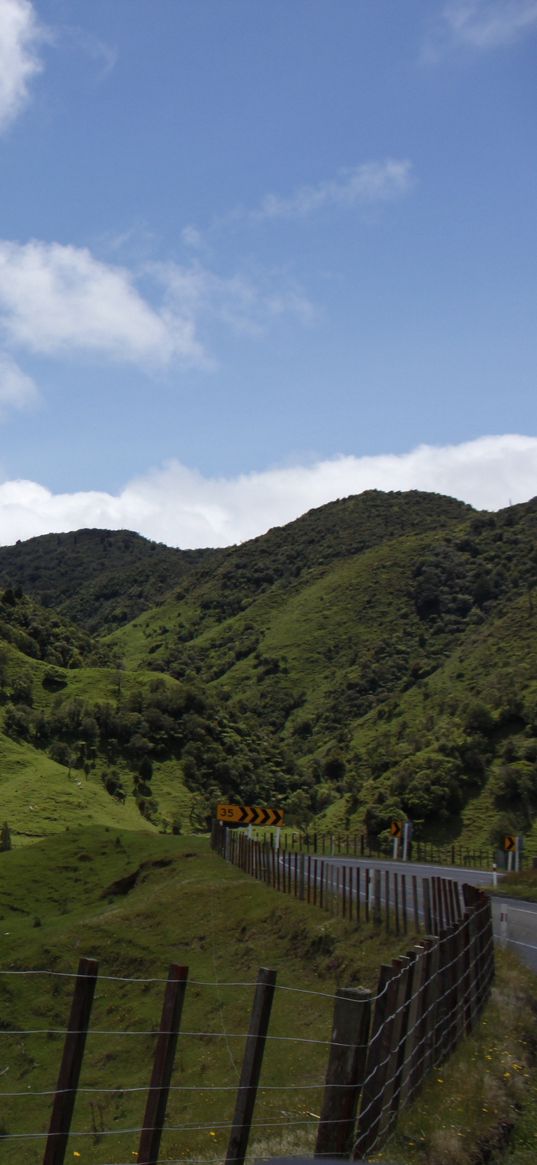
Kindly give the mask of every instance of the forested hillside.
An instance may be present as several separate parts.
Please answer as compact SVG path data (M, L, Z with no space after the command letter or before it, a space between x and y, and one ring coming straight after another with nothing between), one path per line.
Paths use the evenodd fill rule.
M0 549L0 584L7 586L14 584L45 606L52 607L70 620L75 620L90 632L120 626L159 601L174 583L178 583L206 560L218 559L220 552L212 550L178 550L148 540L133 532L86 529L73 533L44 535Z
M430 494L369 492L310 511L295 522L228 551L177 552L129 534L91 531L32 540L0 551L5 586L0 607L6 772L14 765L13 749L25 749L26 765L54 765L55 780L80 780L89 800L92 787L104 799L101 820L106 820L106 798L124 813L141 813L149 829L201 824L219 798L283 804L301 825L317 817L382 831L393 814L408 815L437 837L473 836L492 841L505 829L530 832L537 809L537 500L493 514L478 513L456 500Z

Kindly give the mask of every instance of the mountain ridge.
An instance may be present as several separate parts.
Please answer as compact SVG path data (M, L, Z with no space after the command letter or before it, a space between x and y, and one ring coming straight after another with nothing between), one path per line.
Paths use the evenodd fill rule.
M504 828L532 830L537 808L537 684L537 630L533 613L537 564L537 499L491 514L436 494L369 491L316 509L245 544L221 551L177 552L122 532L82 532L39 541L37 565L32 565L36 539L0 556L0 580L9 557L9 582L0 605L20 625L8 648L3 717L10 737L98 781L114 796L132 797L151 826L166 829L192 813L200 822L219 798L279 801L302 823L315 817L363 824L378 834L394 813L422 818L426 829L457 836L465 833L468 804L488 806L475 827L483 837ZM69 636L65 612L85 608L94 628L77 660L51 661L27 645L18 666L14 658L32 633L38 646L46 641L35 598L27 628L22 583L32 581L36 591L46 577L49 618L58 618L50 651ZM13 676L23 669L32 698L26 705ZM99 546L88 583L83 558ZM93 738L89 750L78 747L84 731ZM142 592L133 594L140 571L146 571ZM129 622L118 617L137 607Z

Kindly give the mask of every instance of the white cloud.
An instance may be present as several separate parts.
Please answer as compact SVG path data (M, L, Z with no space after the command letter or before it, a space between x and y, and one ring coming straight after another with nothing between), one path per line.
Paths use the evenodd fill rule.
M32 405L37 399L37 389L32 379L22 371L9 355L0 353L0 420L7 408L25 408Z
M497 48L512 43L537 29L537 0L451 0L444 7L442 12L443 32L454 42L483 51Z
M199 229L192 224L188 224L181 230L181 240L185 246L194 250L199 250L203 245L203 238Z
M89 250L52 243L33 241L23 245L5 241L0 243L0 326L8 342L35 352L50 355L72 351L93 351L118 360L163 365L175 357L186 362L199 362L204 354L196 337L194 324L187 314L171 313L166 307L156 310L140 295L129 272L124 268L107 265L94 257Z
M304 185L285 197L273 194L266 195L257 209L251 212L249 217L256 219L295 218L304 217L327 207L350 209L357 206L386 201L405 194L410 188L412 181L412 167L408 160L388 159L380 162L373 161L340 170L335 178L325 180L315 185Z
M481 508L493 510L531 498L537 491L537 438L513 435L480 438L463 444L443 447L421 446L406 454L362 457L344 456L310 465L271 469L232 478L207 478L175 461L132 481L116 496L102 491L55 495L34 481L9 481L0 486L0 545L39 534L95 527L114 529L129 528L151 538L184 548L199 546L227 546L263 533L271 526L285 524L311 508L367 489L392 490L420 489L452 495Z
M93 33L79 26L64 25L56 31L56 40L62 38L66 41L72 43L88 58L94 63L96 70L96 78L99 83L105 80L115 67L118 59L118 51L114 46L98 37Z
M29 86L33 77L42 70L38 51L45 34L38 22L34 8L30 0L0 0L0 132L5 131L21 112L29 99Z
M151 285L151 291L159 301L156 306L137 286L134 274L126 267L108 264L95 257L88 249L36 240L23 244L0 240L0 333L6 347L54 357L90 352L101 358L161 369L171 364L210 367L212 362L199 333L215 321L237 332L260 334L278 317L286 315L309 323L314 309L302 292L279 273L256 273L255 278L241 274L222 276L197 262L185 267L172 263L144 263L138 274L139 280Z
M274 320L283 316L298 318L304 325L312 322L316 315L314 306L301 289L280 272L256 272L254 276L244 273L222 276L195 261L188 268L171 262L150 264L147 269L167 288L168 301L172 311L179 310L185 311L194 319L210 319L218 321L235 332L252 335L262 335Z

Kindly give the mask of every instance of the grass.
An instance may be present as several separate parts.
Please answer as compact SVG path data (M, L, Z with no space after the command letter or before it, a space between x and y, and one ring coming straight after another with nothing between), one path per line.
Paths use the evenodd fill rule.
M495 889L489 888L489 892L499 897L511 897L533 902L537 902L537 869L531 869L518 872L507 873L501 880L501 884Z
M146 1033L158 1026L166 970L173 961L190 967L162 1159L222 1159L228 1139L222 1125L231 1119L257 969L263 965L278 969L278 983L268 1041L251 1146L253 1156L311 1154L331 1032L334 990L341 985L376 986L379 965L401 953L401 940L364 926L357 928L257 883L209 852L207 838L166 836L94 826L58 835L0 856L0 1069L3 1092L23 1094L4 1099L3 1134L46 1132L52 1098L44 1093L54 1088L61 1051L72 986L71 978L5 973L37 969L72 974L81 955L99 957L100 972L82 1076L80 1093L74 1119L72 1138L67 1158L94 1165L134 1160L138 1136L120 1131L141 1127L154 1040ZM535 978L507 953L499 951L496 987L479 1028L431 1078L410 1110L401 1115L396 1135L373 1160L409 1165L475 1165L483 1160L528 1165L536 1151L537 1091L532 1068L537 1039ZM21 1161L21 1143L3 1136L2 1160L11 1165ZM24 1142L24 1162L40 1165L43 1140ZM195 1125L187 1134L169 1126Z
M401 1115L396 1132L382 1151L371 1158L376 1162L397 1162L401 1165L476 1165L487 1162L532 1165L537 1155L537 1079L535 1071L535 1057L537 1049L537 1009L535 999L535 976L507 952L497 952L497 976L491 999L474 1034L462 1043L453 1056L434 1073L411 1108Z
M132 797L128 797L123 805L108 794L100 780L93 774L86 780L83 770L69 770L27 744L0 735L0 767L1 819L9 822L13 847L25 846L46 836L77 828L77 823L83 821L119 829L154 832L154 828L142 818Z
M73 1129L91 1136L74 1138L68 1149L90 1165L130 1160L137 1149L137 1136L115 1132L141 1125L154 1041L150 1035L101 1035L97 1032L151 1031L159 1023L164 979L170 962L186 963L191 970L183 1017L183 1032L216 1033L197 1037L184 1035L179 1042L174 1083L187 1089L172 1092L168 1113L169 1125L190 1124L204 1126L190 1134L166 1132L161 1157L209 1157L225 1150L226 1134L219 1126L231 1119L257 969L268 965L278 970L277 988L268 1042L254 1138L267 1142L266 1122L277 1122L270 1151L278 1153L281 1139L297 1128L310 1151L321 1095L332 1023L333 993L337 985L375 986L380 963L397 955L401 942L364 926L359 929L260 885L211 854L206 838L180 838L93 827L48 838L28 849L4 853L0 859L0 987L1 1071L3 1091L24 1094L5 1100L2 1119L6 1133L43 1132L49 1123L50 1097L37 1094L54 1088L62 1047L60 1031L65 1025L72 983L67 977L11 975L4 972L42 969L72 973L81 955L99 957L100 974L81 1082L83 1088L122 1090L80 1093ZM21 1160L20 1142L3 1139L2 1160L11 1165ZM25 1163L39 1165L43 1141L25 1143ZM160 980L140 983L116 981L105 976ZM45 1034L17 1034L45 1028ZM325 992L314 997L302 991Z

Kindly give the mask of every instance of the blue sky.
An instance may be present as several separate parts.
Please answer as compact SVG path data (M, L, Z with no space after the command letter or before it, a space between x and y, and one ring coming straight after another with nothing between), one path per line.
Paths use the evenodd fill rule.
M536 371L536 263L537 0L90 0L0 0L0 542L81 526L128 527L174 545L225 545L247 538L325 501L370 487L435 489L493 509L537 494Z

